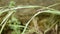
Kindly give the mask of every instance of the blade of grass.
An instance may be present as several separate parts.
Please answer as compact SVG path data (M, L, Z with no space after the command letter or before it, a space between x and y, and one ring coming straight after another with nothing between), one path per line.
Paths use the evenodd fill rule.
M1 23L0 25L2 25L6 20L7 19L15 12L11 11L12 12L8 13Z
M49 13L59 15L60 15L60 11L52 10L46 10L42 12L46 13L44 12Z
M0 10L2 14L3 13L6 12L10 10L13 10L25 8L36 8L40 6L19 6L12 8L8 8L4 10Z
M8 20L9 19L7 19L2 26L1 31L0 29L0 34L1 34Z

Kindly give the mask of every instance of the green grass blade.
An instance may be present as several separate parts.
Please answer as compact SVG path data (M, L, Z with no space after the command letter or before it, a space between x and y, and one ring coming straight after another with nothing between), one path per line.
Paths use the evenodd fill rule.
M53 14L60 15L60 11L54 10L44 10L46 11L42 11L44 12Z

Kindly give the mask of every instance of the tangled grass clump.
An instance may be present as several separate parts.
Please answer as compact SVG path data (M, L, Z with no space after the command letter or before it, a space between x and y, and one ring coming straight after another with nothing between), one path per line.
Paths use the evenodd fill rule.
M3 19L0 25L1 26L0 34L2 34L4 27L6 26L7 23L10 28L14 30L11 34L25 34L26 29L27 29L30 22L38 15L42 13L49 13L53 15L51 17L54 16L53 19L50 20L53 20L52 22L54 22L51 25L48 25L50 27L45 29L44 33L42 31L39 31L40 33L39 34L46 34L49 30L51 30L55 25L59 25L57 24L59 22L59 19L57 19L57 17L55 17L56 15L59 15L60 16L60 11L56 10L55 9L49 8L59 4L59 3L47 7L43 7L43 6L32 6L32 5L29 5L29 6L17 6L16 8L14 5L16 4L13 1L10 2L10 4L9 4L9 8L3 10L3 9L0 10L0 15L2 15L3 13L7 12L7 15ZM14 15L15 14L17 9L22 9L22 8L31 8L32 9L32 8L39 8L39 7L42 7L42 9L40 9L40 11L38 9L36 14L32 16L32 18L27 22L25 26L21 25L20 23L22 22L18 21L18 19ZM22 32L20 31L21 30L21 28L24 28ZM55 20L53 20L55 18ZM34 24L35 22L33 24ZM13 27L15 27L13 28ZM49 22L49 21L48 21ZM49 23L50 24L50 23ZM36 24L37 25L37 24ZM58 27L58 26L57 27ZM37 28L38 29L38 28ZM57 30L57 29L56 30Z

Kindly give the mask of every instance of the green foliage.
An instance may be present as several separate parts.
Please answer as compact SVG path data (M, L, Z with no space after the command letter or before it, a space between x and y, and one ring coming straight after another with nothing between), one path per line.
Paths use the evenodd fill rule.
M10 33L13 34L20 34L20 28L15 25L17 25L21 24L20 23L18 20L18 18L17 20L15 16L14 18L14 14L11 16L11 20L9 20L9 24L11 24L9 25L11 29L12 29L14 30ZM9 5L10 8L15 6L15 2L13 1L11 1ZM14 27L15 26L10 26L10 25L14 25L16 26ZM12 10L14 12L17 10Z
M11 1L9 5L10 8L15 6L15 2L13 1Z

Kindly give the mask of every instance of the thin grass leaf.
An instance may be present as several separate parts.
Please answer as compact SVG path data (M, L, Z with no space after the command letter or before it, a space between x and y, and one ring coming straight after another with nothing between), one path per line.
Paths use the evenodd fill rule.
M60 15L60 11L54 10L46 10L41 12L44 12L53 14Z
M7 19L2 26L1 31L0 29L0 34L1 34L8 20L9 19Z
M15 12L11 12L9 13L8 13L1 23L0 25L2 25L11 15Z

